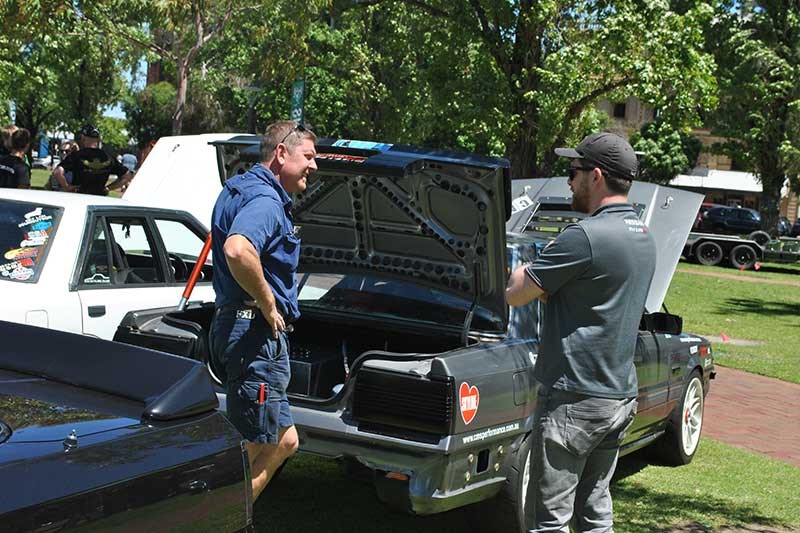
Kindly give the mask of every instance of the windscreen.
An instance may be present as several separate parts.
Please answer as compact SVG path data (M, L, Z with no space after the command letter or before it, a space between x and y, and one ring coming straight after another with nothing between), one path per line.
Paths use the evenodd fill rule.
M0 200L0 251L3 255L0 259L0 280L33 283L37 281L42 269L63 208L10 200Z

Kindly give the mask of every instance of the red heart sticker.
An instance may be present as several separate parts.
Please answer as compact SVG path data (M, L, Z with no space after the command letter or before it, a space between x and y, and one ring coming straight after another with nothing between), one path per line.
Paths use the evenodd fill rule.
M469 425L476 416L479 404L479 389L474 385L470 387L467 382L462 382L459 391L459 402L461 415L465 425Z

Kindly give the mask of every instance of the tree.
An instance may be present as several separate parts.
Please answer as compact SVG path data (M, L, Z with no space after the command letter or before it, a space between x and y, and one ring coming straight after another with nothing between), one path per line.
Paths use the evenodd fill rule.
M353 9L378 3L396 11L406 7L427 14L425 32L441 35L437 28L447 28L447 35L458 43L469 37L478 54L491 60L492 77L457 96L459 105L480 110L485 99L497 92L503 102L500 112L513 123L504 133L505 152L512 160L512 175L519 177L550 175L557 161L552 148L576 141L584 132L579 127L593 119L595 102L603 98L616 99L632 95L663 110L681 123L689 124L698 121L697 110L713 105L715 86L712 74L713 60L703 49L702 23L713 14L708 5L698 0L680 12L673 11L666 2L654 0L621 0L611 5L601 1L571 2L484 0L426 0L403 2L375 0L371 2L352 2ZM454 52L471 53L449 41L440 41L436 53L450 58ZM464 72L448 70L447 81L463 77ZM409 32L409 38L418 43L425 33Z
M126 124L125 120L120 118L105 116L100 116L97 121L97 125L101 132L103 145L104 148L111 148L115 153L125 149L129 146L129 135L125 128Z
M641 180L663 184L668 184L676 175L693 167L701 151L702 145L699 140L688 132L673 128L668 122L656 121L647 124L631 136L631 143L634 149L645 154L640 158Z
M17 124L30 130L34 138L41 129L64 127L75 130L83 123L97 119L100 108L117 101L122 87L120 72L124 65L123 52L114 36L99 36L74 16L69 6L57 1L12 2L3 5L3 15L0 60L0 79L15 103L17 111Z
M777 220L781 188L787 177L795 190L799 189L798 176L800 169L800 46L800 4L795 0L759 0L745 3L721 3L711 34L715 40L713 44L719 66L720 104L712 123L714 132L729 139L718 147L736 160L747 161L762 185L762 218L766 227L773 227Z
M123 109L127 118L126 126L132 138L134 138L139 148L143 148L151 141L170 134L172 130L172 121L171 117L174 107L176 92L174 87L169 82L161 82L146 87L132 95L123 102Z
M174 112L172 116L172 135L180 135L182 128L190 73L201 51L210 41L221 36L234 8L234 0L219 2L199 0L165 0L160 2L108 0L104 1L83 2L76 11L80 18L91 22L99 34L118 34L139 48L174 64L176 71L176 95ZM255 6L242 0L236 5L242 8ZM128 13L127 17L116 17L117 13ZM146 29L155 27L157 31L150 32Z

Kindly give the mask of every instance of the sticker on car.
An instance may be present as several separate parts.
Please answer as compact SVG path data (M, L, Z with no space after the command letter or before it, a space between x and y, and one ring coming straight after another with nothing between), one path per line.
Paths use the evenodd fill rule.
M479 405L479 390L475 385L471 386L466 382L462 382L459 389L459 403L461 415L465 425L469 425L474 419L477 413Z

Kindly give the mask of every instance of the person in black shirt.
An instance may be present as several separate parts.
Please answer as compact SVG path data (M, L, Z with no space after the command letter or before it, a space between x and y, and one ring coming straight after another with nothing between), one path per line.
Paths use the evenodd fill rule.
M23 128L15 131L11 136L11 140L9 148L9 154L0 157L0 187L5 188L21 188L25 189L30 188L30 170L25 161L25 155L29 147L30 141L30 134L28 130Z
M125 186L132 178L132 173L124 166L109 156L106 152L99 148L100 132L95 126L86 124L79 131L81 149L67 157L56 169L53 174L61 189L67 191L106 196L110 190L119 189ZM63 174L70 170L73 174L73 181L71 186L66 180ZM108 177L113 174L118 177L115 181L107 185Z

